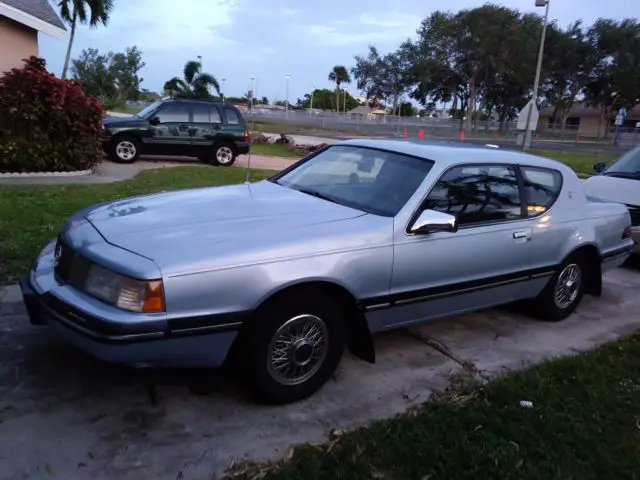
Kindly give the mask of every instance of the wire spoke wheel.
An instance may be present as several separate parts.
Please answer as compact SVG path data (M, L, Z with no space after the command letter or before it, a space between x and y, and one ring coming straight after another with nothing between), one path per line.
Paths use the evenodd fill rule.
M564 309L568 308L576 299L580 291L582 280L582 273L580 268L576 263L571 263L564 268L558 277L554 293L554 301L557 307Z
M267 362L267 368L270 376L279 384L288 386L297 385L305 382L314 376L322 366L327 356L329 348L329 335L328 328L324 321L315 315L305 314L291 318L287 321L277 330L269 344Z

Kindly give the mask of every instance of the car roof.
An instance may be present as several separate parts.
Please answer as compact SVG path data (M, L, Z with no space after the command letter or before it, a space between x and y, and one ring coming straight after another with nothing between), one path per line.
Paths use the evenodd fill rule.
M414 141L410 140L378 139L352 139L335 143L334 145L358 146L393 151L404 154L431 160L441 164L451 165L462 163L484 163L491 162L508 163L552 168L563 172L574 171L560 162L536 155L484 145L479 145L443 140ZM461 149L465 151L461 155Z
M167 99L160 102L165 103L179 103L200 104L204 104L209 105L213 104L217 105L230 106L236 108L234 104L227 102L223 102L214 100L198 99Z

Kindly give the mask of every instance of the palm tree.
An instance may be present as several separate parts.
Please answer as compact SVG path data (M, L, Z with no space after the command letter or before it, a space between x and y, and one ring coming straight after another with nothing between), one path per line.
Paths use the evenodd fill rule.
M219 96L221 95L219 83L213 74L206 73L201 71L201 63L197 61L188 61L184 67L182 79L178 77L173 77L164 84L164 90L169 92L172 97L195 98L210 98L209 90L213 87Z
M340 104L339 100L340 96L340 85L344 83L351 83L351 79L348 71L345 66L341 65L335 65L328 76L328 80L336 83L336 112L340 110L339 106Z
M95 28L100 23L106 26L113 8L114 0L59 0L58 5L60 9L60 15L63 20L71 26L70 38L68 45L63 69L61 77L65 79L69 65L71 52L78 21L83 24L89 24L90 28Z

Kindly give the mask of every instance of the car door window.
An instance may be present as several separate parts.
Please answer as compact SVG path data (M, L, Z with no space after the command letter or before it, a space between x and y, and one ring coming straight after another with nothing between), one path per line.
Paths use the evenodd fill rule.
M233 125L237 125L241 123L240 118L237 112L237 111L232 108L227 107L226 109L225 107L225 114L227 121L228 124Z
M189 113L187 105L179 104L170 104L161 108L156 115L158 118L160 123L189 123Z
M522 218L522 210L520 190L516 173L513 167L506 165L473 165L456 167L447 171L436 183L423 204L423 208L435 210L457 216L460 225L471 225Z
M193 105L193 123L199 123L218 124L222 123L220 113L216 106L198 105Z
M527 213L529 217L533 217L544 214L556 201L560 193L562 186L562 174L558 171L549 169L534 167L521 167L522 174L523 173L527 207Z

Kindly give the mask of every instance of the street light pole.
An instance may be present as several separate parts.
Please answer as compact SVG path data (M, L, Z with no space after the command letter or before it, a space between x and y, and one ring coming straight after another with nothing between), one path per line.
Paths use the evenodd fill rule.
M251 84L251 92L250 90L251 98L249 99L249 103L250 111L253 112L254 98L255 94L254 93L254 88L255 76L250 76Z
M221 99L223 103L224 101L224 96L225 86L226 78L222 78L222 86Z
M548 19L550 0L535 0L535 7L546 7L538 55L533 91L531 107L528 109L525 134L525 138L523 144L523 150L528 150L531 145L532 135L530 123L531 119L532 109L537 106L538 91L541 72L544 49Z
M343 104L344 110L345 115L346 113L346 101L347 89L345 86L344 91Z
M289 81L291 77L290 73L285 75L286 82L286 86L285 107L285 118L288 118L289 102Z
M315 87L312 87L311 97L310 98L310 103L309 114L311 117L312 113L313 107L313 102Z

